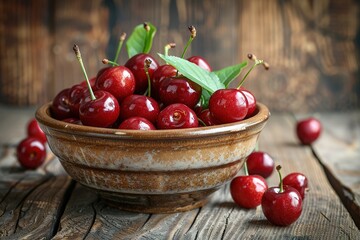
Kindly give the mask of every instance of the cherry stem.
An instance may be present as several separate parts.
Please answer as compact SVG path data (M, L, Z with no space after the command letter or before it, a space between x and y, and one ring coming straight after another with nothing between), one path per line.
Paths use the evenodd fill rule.
M149 73L148 69L149 69L152 62L151 59L147 58L148 59L145 59L144 63L144 67L148 82L148 87L147 96L150 97L151 95L151 82Z
M246 176L249 176L248 168L247 167L247 163L245 159L244 166L244 171Z
M168 53L169 49L174 48L175 48L176 44L174 43L169 43L165 45L164 50L164 55L167 56L168 56Z
M118 64L116 64L118 60L119 56L120 53L124 42L126 37L126 33L125 32L120 35L120 36L118 45L115 57L113 61L109 63L111 63L114 67L115 65L118 66Z
M150 32L150 27L148 23L146 21L145 23L144 21L143 26L146 31L146 35L144 47L145 48L147 45L148 40ZM143 49L143 53L144 51L145 49Z
M264 66L265 70L268 70L269 68L269 64L263 60L261 60L257 59L255 55L253 54L249 54L247 55L250 60L254 60L255 61L254 65L250 68L246 74L240 82L237 88L237 89L241 89L240 88L246 79L247 77L250 73L256 66L260 65L260 64Z
M113 66L118 66L120 65L115 62L111 61L107 59L103 59L102 62L104 64L111 64Z
M181 58L184 58L184 56L188 48L193 40L196 36L196 30L194 26L189 26L188 28L191 34L189 39L185 47L181 56Z
M80 63L81 68L86 80L89 91L90 92L91 100L96 100L96 98L91 87L91 85L85 69L82 59L79 47L75 44L74 43L73 49L75 53L79 63Z
M207 126L206 123L199 118L198 117L198 121L204 126Z
M283 183L282 176L280 171L281 169L281 165L278 165L276 168L277 171L279 176L280 182L279 189L280 187L280 193L284 192Z

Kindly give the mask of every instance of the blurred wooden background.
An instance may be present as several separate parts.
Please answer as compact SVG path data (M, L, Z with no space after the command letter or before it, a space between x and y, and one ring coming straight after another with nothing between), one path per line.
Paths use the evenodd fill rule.
M0 0L0 103L18 105L39 105L52 99L58 91L84 79L71 47L76 43L80 46L88 73L92 76L102 67L101 59L105 57L113 58L120 32L125 32L129 35L134 26L145 21L153 23L158 29L151 54L163 51L164 44L175 41L178 47L169 53L179 55L189 36L187 26L194 25L197 29L197 36L186 56L200 55L206 58L215 70L244 61L248 52L252 53L269 62L272 68L267 72L260 68L256 69L250 76L246 85L257 96L258 100L265 103L274 111L292 111L303 112L333 110L345 110L359 108L360 96L359 63L360 36L359 18L360 0L288 0L258 0L254 1L238 0L219 1L215 0L147 0L98 0L88 1L14 0L10 1ZM127 58L125 47L121 55L121 62L125 62Z

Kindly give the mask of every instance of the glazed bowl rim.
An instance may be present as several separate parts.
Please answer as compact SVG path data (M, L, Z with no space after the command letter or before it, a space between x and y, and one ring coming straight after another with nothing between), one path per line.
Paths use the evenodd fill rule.
M39 107L36 111L35 117L40 124L45 127L48 127L59 132L75 135L99 137L113 139L113 138L128 139L176 139L200 137L207 137L227 134L233 132L244 132L268 120L270 116L270 112L266 105L265 105L257 101L257 113L251 117L237 122L217 125L193 128L177 129L167 129L143 131L144 130L129 130L110 128L104 128L87 126L65 122L51 117L50 112L51 101Z

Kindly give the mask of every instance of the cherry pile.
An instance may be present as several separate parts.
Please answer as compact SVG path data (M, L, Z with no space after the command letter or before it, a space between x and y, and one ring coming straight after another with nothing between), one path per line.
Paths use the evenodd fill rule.
M280 171L281 167L279 164L276 168L280 181L279 186L269 188L265 178L269 176L274 169L273 160L269 155L263 152L253 152L244 164L245 175L237 176L230 182L230 190L231 196L235 203L239 206L246 209L255 208L261 205L262 210L268 221L275 225L284 226L290 225L300 217L302 210L302 204L305 197L305 193L308 187L308 181L305 175L301 173L295 172L289 174L283 179ZM252 168L255 169L258 174L249 174L248 164L253 165Z
M250 91L242 87L243 82L255 66L262 65L267 69L269 65L262 60L258 60L255 55L249 53L248 57L254 64L240 82L237 88L229 88L230 83L239 76L240 72L247 65L247 61L214 72L206 60L200 56L192 56L186 59L184 58L186 51L196 35L196 30L194 26L189 26L190 36L181 57L169 56L168 51L176 45L172 43L165 45L165 55L157 54L165 62L161 65L156 58L149 54L151 43L156 31L155 27L149 23L144 23L143 26L137 26L126 43L129 55L129 59L122 65L117 64L120 50L125 40L126 34L121 35L115 58L113 61L104 58L102 63L110 65L99 70L95 76L89 79L85 69L79 47L75 44L73 49L81 67L85 80L59 92L53 100L50 109L53 117L66 122L96 127L125 129L142 130L193 128L236 122L251 117L256 114L256 98ZM137 35L143 36L143 41L133 43L139 39L132 36ZM139 49L135 49L139 45L143 45Z

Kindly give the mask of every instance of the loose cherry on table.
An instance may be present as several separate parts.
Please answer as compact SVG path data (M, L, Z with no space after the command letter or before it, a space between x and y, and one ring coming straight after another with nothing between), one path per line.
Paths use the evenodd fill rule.
M144 130L154 130L156 129L154 125L148 120L142 117L131 117L127 119L123 121L122 121L118 128L119 129Z
M198 120L196 115L194 111L184 104L179 103L175 103L168 106L163 109L159 114L157 120L157 128L160 129L172 129L189 128L193 128L198 127Z
M79 116L82 124L89 126L100 127L111 127L115 123L119 116L120 112L120 108L119 104L117 100L113 95L108 92L102 90L98 90L93 92L83 64L80 51L78 46L76 44L73 49L79 62L85 77L87 81L88 88L91 96L86 97L80 106L79 111Z
M17 147L17 158L19 162L24 168L29 169L35 169L42 165L45 160L46 156L46 148L42 141L37 138L33 137L27 137L20 142Z
M197 84L191 81L185 77L181 76L182 77L170 77L163 80L160 84L159 92L160 100L163 103L167 106L174 103L180 103L184 104L193 109L199 101L201 96L202 88Z
M301 143L305 145L311 144L318 139L320 135L322 130L322 126L320 121L313 117L309 117L311 118L304 119L297 122L296 129L296 133Z
M45 134L41 128L40 127L36 119L34 118L28 122L27 129L27 136L29 137L33 137L38 138L44 145L47 141L47 139Z
M238 176L233 179L230 184L230 191L232 198L236 204L243 208L255 208L261 204L262 197L264 193L268 188L268 186L265 180L262 176L258 175L249 175L247 171L246 163L244 164L245 172L245 176Z
M135 78L136 83L135 86L135 93L140 94L146 93L145 92L148 87L148 80L147 75L145 72L144 64L146 59L150 59L151 61L150 68L149 66L148 72L151 80L154 72L155 72L159 65L158 63L151 55L143 53L139 53L130 58L125 64L125 68L126 66L133 74Z
M292 187L287 185L283 185L283 182L280 171L281 167L277 165L276 169L278 172L280 180L280 186L268 188L263 195L261 203L263 213L268 220L270 222L275 225L284 226L289 225L296 221L300 216L302 211L302 199L300 193L296 189Z
M307 191L308 187L308 181L307 177L303 174L301 173L295 172L287 175L283 180L283 184L286 185L290 186L296 189L300 194L303 200L305 197L305 192Z
M247 161L247 165L249 173L250 174L256 174L261 176L265 178L267 178L271 175L273 171L275 166L274 161L270 155L265 152L259 151L254 151L248 156Z

